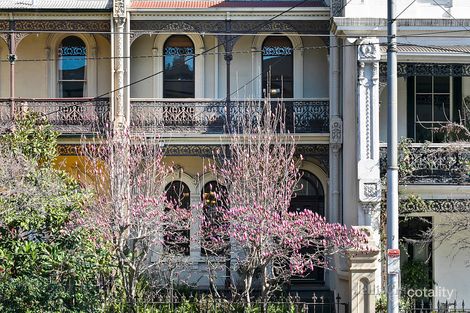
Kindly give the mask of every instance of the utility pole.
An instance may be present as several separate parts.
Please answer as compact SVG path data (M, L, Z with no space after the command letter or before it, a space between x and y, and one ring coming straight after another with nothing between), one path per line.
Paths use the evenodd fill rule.
M388 164L387 173L387 255L388 262L387 271L387 293L388 313L399 313L399 276L400 278L398 239L398 176L397 123L397 29L395 17L396 15L396 0L387 0L388 22L387 36L388 40L387 57L387 75L388 109L387 132L387 160Z

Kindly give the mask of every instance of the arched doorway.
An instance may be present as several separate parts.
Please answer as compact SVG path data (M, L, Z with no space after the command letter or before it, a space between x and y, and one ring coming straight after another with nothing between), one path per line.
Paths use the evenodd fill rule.
M307 171L301 171L302 176L299 181L297 190L292 198L289 210L299 212L306 210L310 210L322 216L325 216L325 200L324 189L319 179L311 173ZM315 268L314 270L309 272L302 277L294 277L292 280L293 283L324 283L324 268ZM307 249L316 249L312 247Z
M184 182L180 181L174 181L165 186L166 196L167 200L170 205L170 207L166 209L171 211L171 207L176 207L185 209L190 211L190 189ZM165 246L173 252L178 254L182 254L187 256L190 255L190 229L167 229L164 235ZM180 237L180 238L175 241L175 237ZM182 238L186 238L188 240L182 240Z

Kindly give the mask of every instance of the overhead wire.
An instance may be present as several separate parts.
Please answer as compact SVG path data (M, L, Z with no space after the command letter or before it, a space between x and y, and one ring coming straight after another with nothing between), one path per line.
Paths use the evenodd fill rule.
M115 93L115 92L132 86L156 76L161 74L165 71L160 69L160 71L153 73L142 78L119 87L102 94L101 94L93 99L98 99L111 94ZM257 25L248 31L253 31L257 29L261 28L277 18L293 10L303 4L310 0L303 0L298 2L294 5L283 11L270 18L263 23ZM223 45L231 42L240 36L234 36L229 33L225 34L228 36L225 41L214 46L204 51L194 55L190 59L194 60L198 57L205 54L210 51L214 50ZM184 66L182 64L178 66Z

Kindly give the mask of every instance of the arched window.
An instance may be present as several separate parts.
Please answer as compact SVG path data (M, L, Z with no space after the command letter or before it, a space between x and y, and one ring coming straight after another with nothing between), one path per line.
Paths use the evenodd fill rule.
M79 37L73 36L68 36L62 40L58 50L58 80L59 96L64 98L75 97L83 97L85 92L86 84L87 49L85 44Z
M262 95L267 96L269 95L274 98L293 98L293 50L291 41L287 37L275 36L269 36L264 41L262 47L262 72L263 76L262 85Z
M297 190L292 198L289 210L299 212L305 210L310 210L317 213L322 216L324 216L324 189L319 179L314 175L306 171L301 171L301 178L297 185ZM315 267L312 271L308 271L303 277L294 277L293 280L323 282L324 278L324 269ZM309 251L310 253L316 249L315 247L309 247L307 248L303 248L304 251Z
M323 216L324 216L324 192L322 184L316 176L306 171L301 172L302 175L297 185L297 189L291 202L291 210L300 211L307 209L311 210Z
M167 39L164 45L163 71L163 98L195 98L195 68L194 45L190 38L184 35L173 35Z
M201 253L204 255L223 255L229 251L229 238L227 232L227 221L224 220L223 211L228 208L227 193L226 188L215 181L212 181L205 184L202 191L201 198L203 205L203 209L204 219L201 225L203 235L201 239Z
M173 252L188 255L190 254L190 229L174 229L175 225L168 227L164 230L164 242L166 247ZM179 181L173 181L165 187L167 200L172 206L189 210L190 208L190 190L188 186L183 182ZM171 208L166 209L171 211Z

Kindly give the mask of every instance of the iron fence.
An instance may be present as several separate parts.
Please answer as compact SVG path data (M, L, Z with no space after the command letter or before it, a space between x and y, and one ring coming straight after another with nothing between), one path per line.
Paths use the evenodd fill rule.
M255 119L261 115L265 109L263 102L249 101L232 101L228 102L220 100L180 100L166 99L162 100L148 99L132 99L131 104L131 125L136 131L147 132L184 133L211 134L220 134L227 133L229 129L234 128L248 117ZM272 107L280 105L284 109L286 127L290 132L301 133L327 133L329 129L329 100L320 99L304 100L288 99L279 103L275 101L270 102Z

